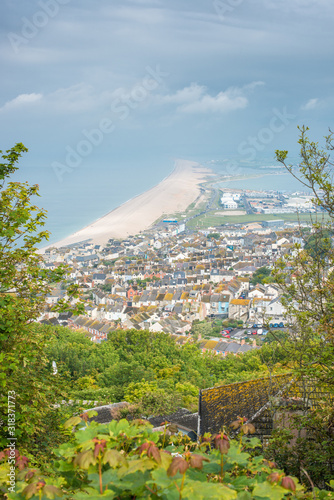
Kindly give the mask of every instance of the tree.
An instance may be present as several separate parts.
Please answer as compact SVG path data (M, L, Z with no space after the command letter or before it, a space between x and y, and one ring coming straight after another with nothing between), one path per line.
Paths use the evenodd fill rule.
M314 227L314 232L309 235L305 240L305 244L304 249L311 255L313 259L317 259L317 257L321 258L325 258L332 246L332 242L331 238L332 234L331 231L320 227L320 231L318 227Z
M284 292L283 301L293 325L291 329L289 338L284 344L290 355L296 374L303 382L305 399L308 399L317 384L321 384L334 394L334 301L333 297L334 287L334 253L330 237L332 230L334 214L334 187L331 170L333 164L330 153L334 149L332 132L327 136L325 149L320 148L317 143L310 141L307 135L308 127L300 127L300 160L299 166L290 165L286 162L288 151L276 151L277 160L286 167L291 174L312 191L314 196L313 201L323 212L329 215L330 219L328 223L324 222L321 214L317 216L313 222L312 232L311 236L306 238L306 246L302 249L298 244L292 253L278 261L274 273L275 278L279 283Z
M0 405L7 415L2 418L4 422L0 429L0 441L7 443L9 422L13 422L13 418L7 418L8 404L11 408L10 413L15 409L16 420L15 435L23 446L40 436L53 418L46 418L46 414L50 411L50 402L56 399L57 384L49 362L44 353L47 338L43 332L36 329L34 323L45 306L45 297L52 285L61 281L67 272L64 266L52 271L45 270L40 267L41 257L37 252L37 245L49 238L49 233L42 229L45 223L46 212L30 202L31 198L38 195L38 185L31 186L27 183L11 182L9 177L18 169L17 164L22 154L28 151L24 144L18 143L4 154L0 151L3 161L0 165L0 329ZM67 292L70 298L77 295L77 289L73 286ZM63 307L68 307L70 303L63 301ZM8 402L8 394L13 398Z
M250 281L253 285L255 285L259 283L264 283L268 279L271 274L271 269L265 266L263 266L255 271Z

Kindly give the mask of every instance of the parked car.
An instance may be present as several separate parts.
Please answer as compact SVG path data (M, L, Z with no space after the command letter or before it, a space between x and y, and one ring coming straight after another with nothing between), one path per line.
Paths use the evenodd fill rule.
M252 335L257 335L258 331L257 333L257 330L254 330L252 331L251 332Z
M283 328L284 328L284 326L283 322L280 322L278 326L278 327Z
M251 330L247 330L246 333L248 335L252 334L251 333Z
M262 328L258 328L257 333L258 335L262 335L263 333L263 329Z
M226 334L222 334L223 337L226 338L230 338L230 335L225 333Z

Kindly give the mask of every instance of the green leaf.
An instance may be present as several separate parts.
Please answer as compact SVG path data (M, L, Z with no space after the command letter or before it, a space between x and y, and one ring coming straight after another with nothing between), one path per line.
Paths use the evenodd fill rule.
M277 485L271 485L269 482L265 481L264 482L259 484L254 488L253 492L253 496L255 499L276 500L282 500L287 492L287 490Z
M95 410L90 410L86 412L88 413L87 414L89 418L91 418L95 416L98 416L98 412Z
M237 492L231 489L226 486L219 483L204 483L196 481L192 481L186 484L182 492L182 498L190 500L208 500L206 499L232 500L237 499Z
M75 417L71 417L70 419L65 422L64 427L66 429L70 427L73 427L77 425L82 422L82 421L81 417L77 416L73 416Z
M73 497L76 500L109 500L113 499L117 497L117 492L116 492L111 489L109 489L105 491L101 494L95 489L90 487L86 487L84 491L80 491L74 494Z
M234 478L230 480L230 481L234 488L238 490L238 491L243 490L247 487L252 487L256 482L257 484L257 479L255 478L249 477L246 475L241 475Z
M145 472L146 470L150 470L154 468L157 464L153 461L146 457L143 457L143 458L135 460L128 461L126 465L122 466L118 471L119 477L124 477L127 475L132 474L138 471Z
M103 458L103 462L104 464L108 463L112 468L116 467L121 464L126 465L126 460L123 455L116 450L112 449L108 449L105 453Z
M121 490L131 492L131 497L136 496L134 497L142 498L142 494L148 490L144 487L148 482L150 478L150 473L148 470L143 473L141 471L137 471L137 472L126 476L126 478L118 482L117 485Z
M74 460L74 465L75 465L83 469L88 469L90 465L95 465L96 463L96 459L94 456L93 451L89 450L77 454Z
M161 468L159 468L151 472L152 481L148 481L149 485L153 484L157 484L158 488L164 490L168 488L172 485L174 484L174 478L170 478L167 474L167 471Z
M221 467L219 463L214 462L210 462L208 463L204 463L203 466L203 472L205 472L207 474L218 474L220 473Z
M59 497L63 496L63 495L62 491L58 488L52 485L45 485L43 489L43 491L47 498L51 499L52 500L57 496Z
M226 455L229 462L235 463L242 466L247 466L248 464L248 460L250 456L248 453L242 452L240 450L238 445L232 444L229 450L227 455Z
M247 491L243 491L238 493L237 500L252 500L253 498L251 494Z
M260 439L255 437L254 437L250 439L243 440L243 442L247 448L249 448L253 449L258 447L262 447L262 443Z

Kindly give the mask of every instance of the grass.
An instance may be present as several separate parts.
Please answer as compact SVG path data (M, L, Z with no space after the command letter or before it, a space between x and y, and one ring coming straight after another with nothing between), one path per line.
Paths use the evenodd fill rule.
M211 226L215 227L225 223L244 224L254 222L261 222L271 220L283 220L287 222L310 222L315 219L315 214L266 214L253 214L234 216L210 215L210 213L200 217L190 220L187 226L192 229L197 228L206 228ZM322 220L323 214L318 214L319 220ZM324 221L329 220L329 218L324 215Z

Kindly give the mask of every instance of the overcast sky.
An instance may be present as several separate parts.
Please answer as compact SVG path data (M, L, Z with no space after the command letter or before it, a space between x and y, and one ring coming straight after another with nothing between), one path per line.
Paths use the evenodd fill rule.
M27 0L2 0L0 8L1 37L0 54L1 62L0 99L1 149L6 149L20 140L29 148L29 155L24 162L27 168L22 175L45 186L51 182L55 190L73 189L84 184L82 178L87 169L97 173L91 181L96 187L102 172L115 172L123 165L130 195L137 194L139 175L151 175L153 185L166 171L166 159L179 157L197 160L236 158L240 161L260 162L265 158L273 159L276 148L296 150L297 125L308 124L312 138L321 140L333 123L333 94L334 2L329 0Z

